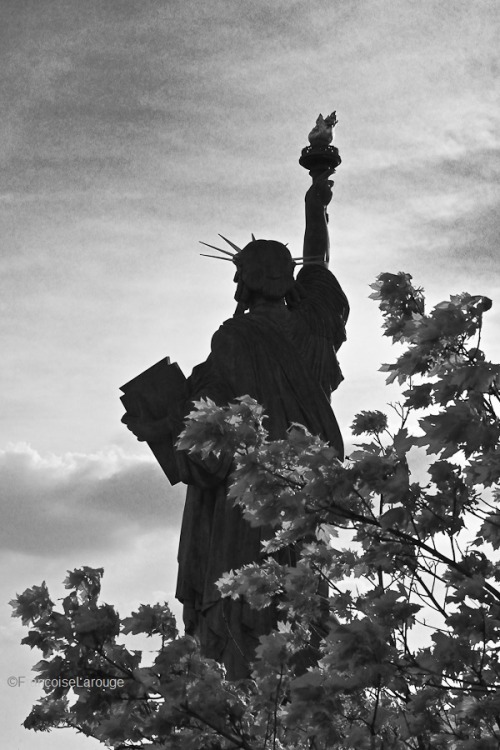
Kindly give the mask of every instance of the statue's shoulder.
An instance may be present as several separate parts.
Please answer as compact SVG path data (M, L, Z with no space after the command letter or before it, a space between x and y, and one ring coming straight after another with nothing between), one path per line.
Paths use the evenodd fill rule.
M212 351L219 347L226 347L243 345L245 341L254 334L259 332L253 316L248 314L244 314L230 318L224 321L216 332L212 335Z
M211 350L212 356L231 355L235 350L241 346L242 335L247 326L238 318L230 318L223 322L213 335L211 341ZM242 318L245 316L239 316Z
M333 287L341 287L336 277L331 270L321 263L308 263L304 264L297 275L297 281L302 284L309 285L315 285Z
M303 298L301 306L303 311L314 312L321 314L335 315L345 324L349 314L349 303L346 295L335 275L326 267L319 264L309 264L302 267L297 276L297 281L300 287Z

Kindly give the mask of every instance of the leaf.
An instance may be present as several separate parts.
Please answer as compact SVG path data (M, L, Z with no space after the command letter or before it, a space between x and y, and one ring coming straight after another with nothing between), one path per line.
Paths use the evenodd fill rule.
M397 433L394 435L393 442L394 448L397 454L400 459L405 459L407 454L415 444L415 438L409 435L407 428L404 427L399 429Z
M500 446L495 447L484 451L469 461L469 464L466 470L466 474L469 484L474 485L483 485L487 487L500 483Z
M138 612L133 612L131 616L122 620L121 628L123 633L127 634L131 633L133 634L144 633L149 637L156 634L160 635L165 638L172 639L178 636L175 618L167 604L157 604L153 605L140 605Z
M483 537L483 539L491 544L495 550L500 548L500 511L494 511L487 516L484 521L479 530L479 534Z
M351 430L354 435L369 434L378 434L387 429L387 416L380 411L361 411L355 418L351 426Z
M118 634L120 625L119 617L113 607L107 604L98 606L92 603L80 607L74 617L74 626L76 635L86 644L97 646L112 638Z
M64 584L67 589L74 589L80 604L91 601L96 601L100 593L101 585L101 580L103 573L103 568L96 569L84 565L81 569L76 569L72 571L68 571Z
M66 726L67 710L68 703L66 698L54 700L50 698L45 698L37 703L23 723L23 726L27 729L32 729L36 731L48 731L53 728L59 726Z
M467 457L480 450L487 450L497 445L500 432L500 424L490 425L478 418L466 403L460 402L449 407L444 411L421 419L419 423L425 435L416 442L420 445L427 446L427 453L440 454L444 458L454 455L458 451L462 449Z
M388 529L395 527L407 526L412 517L405 508L401 506L390 508L380 516L379 521L383 529Z
M426 408L432 405L434 400L432 394L435 386L431 383L423 383L425 384L415 385L402 393L406 398L404 405L407 408L415 409Z
M299 698L303 701L316 701L320 699L324 692L324 688L326 681L326 676L317 670L315 671L308 672L296 678L291 682L291 690L294 698Z
M227 454L232 456L237 449L248 449L257 445L266 440L267 432L263 426L265 416L263 408L250 396L246 395L236 399L236 401L224 407L219 406L209 398L203 398L193 403L195 407L188 415L185 421L185 426L178 439L176 445L179 450L186 450L192 454L198 453L203 460L212 454L217 457Z
M35 586L28 588L14 599L9 602L14 609L12 616L21 618L23 625L26 625L31 622L35 623L42 618L49 616L52 611L54 605L50 599L48 589L44 580L40 586Z
M288 663L292 654L293 634L274 631L267 635L260 636L259 641L259 645L255 650L257 660L254 664L254 670L253 675L258 675L267 669L280 672Z

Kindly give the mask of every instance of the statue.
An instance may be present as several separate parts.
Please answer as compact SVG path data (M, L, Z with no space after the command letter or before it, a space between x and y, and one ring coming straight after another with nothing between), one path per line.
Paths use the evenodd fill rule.
M176 411L159 418L125 415L122 420L138 439L148 441L152 447L168 439L172 446L182 427L182 416L192 410L192 401L207 396L222 406L247 393L263 405L268 416L266 424L271 439L282 439L292 422L300 423L330 443L343 458L342 438L329 398L343 378L335 354L345 339L345 326L349 310L347 299L334 275L328 270L329 242L326 209L332 197L333 182L328 179L340 162L339 152L324 141L324 131L330 137L335 118L319 119L304 163L304 150L300 163L311 171L313 181L305 197L306 221L302 259L293 258L287 247L279 242L255 238L242 249L224 238L231 250L210 246L235 266L236 308L233 318L226 320L212 338L210 356L196 367L181 390L183 402ZM254 528L244 520L240 509L227 500L227 485L233 456L203 458L177 450L175 456L177 476L188 486L178 553L179 569L176 596L183 604L186 633L199 637L203 654L225 664L229 680L246 677L259 637L276 626L276 614L272 606L260 611L252 610L244 600L222 600L215 584L223 573L262 558L261 541L271 535L270 529ZM291 549L281 553L280 562L294 564ZM299 262L303 264L295 280L293 271Z

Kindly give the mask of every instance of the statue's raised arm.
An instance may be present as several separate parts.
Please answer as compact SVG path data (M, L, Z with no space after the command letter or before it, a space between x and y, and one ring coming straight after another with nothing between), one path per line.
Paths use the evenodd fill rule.
M327 207L331 201L333 181L328 179L333 170L328 169L312 178L313 182L305 197L305 228L303 252L304 264L316 263L328 267L330 248Z

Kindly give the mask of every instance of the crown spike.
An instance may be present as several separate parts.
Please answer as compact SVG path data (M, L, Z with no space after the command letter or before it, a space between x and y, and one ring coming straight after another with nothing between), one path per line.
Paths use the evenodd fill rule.
M241 251L241 248L240 248L235 244L231 241L219 233L218 237L219 236L226 242L238 253Z
M256 241L256 239L253 232L251 233L252 241Z
M203 253L200 253L201 256L212 258L225 261L231 262L233 261L229 258L218 256L211 255Z
M230 256L231 258L234 257L235 253L231 253L231 252L204 242L199 240L200 244L203 244L208 247L213 249Z

